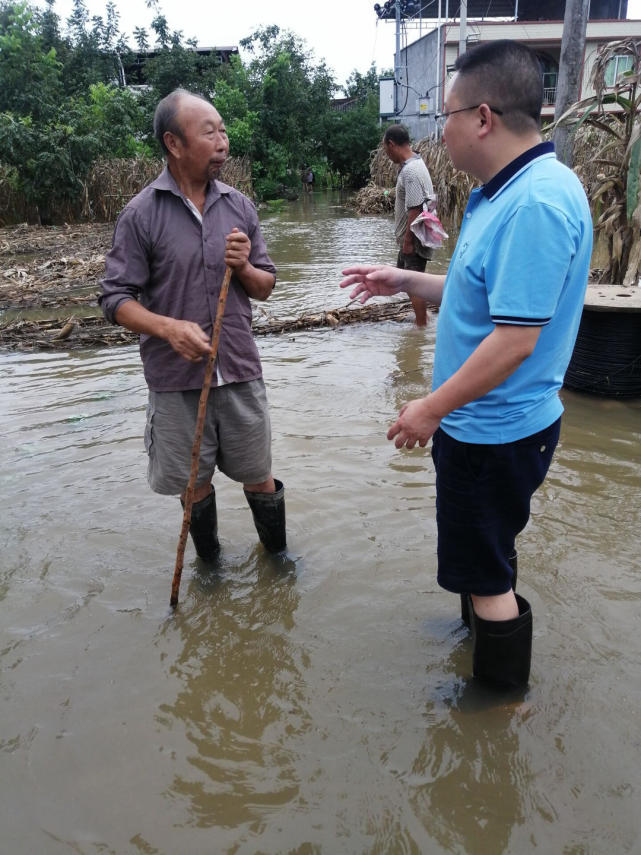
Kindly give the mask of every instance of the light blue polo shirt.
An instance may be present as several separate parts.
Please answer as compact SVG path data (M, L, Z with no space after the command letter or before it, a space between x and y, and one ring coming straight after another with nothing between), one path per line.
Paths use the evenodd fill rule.
M576 175L556 159L552 143L541 143L518 157L481 188L472 190L445 283L438 321L433 378L433 390L454 374L497 324L533 325L543 327L534 351L511 376L488 394L448 414L440 425L454 439L474 443L509 443L549 427L564 411L558 395L570 359L581 318L591 258L593 227L586 195Z

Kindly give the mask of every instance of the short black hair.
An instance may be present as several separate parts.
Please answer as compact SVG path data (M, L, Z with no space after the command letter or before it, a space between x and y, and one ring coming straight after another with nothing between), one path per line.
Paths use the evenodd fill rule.
M389 126L385 131L383 139L384 143L391 142L400 146L409 145L410 141L409 132L405 126L399 124L395 124Z
M184 140L182 130L177 120L177 116L181 100L185 97L193 97L204 101L209 104L211 103L208 99L198 93L191 92L182 88L177 88L162 99L157 105L154 116L153 125L154 135L166 156L169 153L164 141L164 133L169 132Z
M454 66L460 81L472 103L485 103L503 111L502 119L507 128L516 133L523 133L533 129L539 130L543 100L543 70L537 54L529 47L519 42L508 40L498 40L479 45L459 56Z

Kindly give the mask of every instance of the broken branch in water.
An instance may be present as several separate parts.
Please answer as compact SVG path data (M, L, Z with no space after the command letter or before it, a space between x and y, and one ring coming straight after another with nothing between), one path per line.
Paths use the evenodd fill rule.
M71 317L60 330L60 319L29 320L19 317L0 326L0 348L14 350L79 349L132 344L138 342L138 335L108 323L102 315L83 317ZM254 335L270 335L328 327L332 328L355 323L392 321L401 322L414 318L410 300L399 298L380 303L356 304L352 301L346 305L328 310L305 313L298 316L280 318L272 316L262 307L254 319L252 327ZM429 307L436 312L438 307Z

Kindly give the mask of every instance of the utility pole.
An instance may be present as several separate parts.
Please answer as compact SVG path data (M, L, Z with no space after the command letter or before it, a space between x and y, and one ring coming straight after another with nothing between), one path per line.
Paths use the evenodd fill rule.
M435 103L437 108L436 113L442 108L441 78L441 0L438 0L438 17L437 30L436 53Z
M566 0L559 70L555 104L555 121L579 98L580 84L580 77L582 73L587 24L590 0ZM554 140L557 156L562 162L571 167L573 143L568 126L558 126L554 133Z
M400 0L395 0L395 14L396 22L395 45L395 72L394 77L395 81L394 90L394 104L395 116L398 117L400 105L400 78L401 68L400 45L401 19L401 5Z
M461 0L460 5L459 32L459 56L466 52L467 48L467 0Z

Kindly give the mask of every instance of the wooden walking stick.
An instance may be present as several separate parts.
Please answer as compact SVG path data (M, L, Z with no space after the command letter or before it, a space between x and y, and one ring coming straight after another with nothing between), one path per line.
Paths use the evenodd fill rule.
M228 266L225 273L218 302L212 340L212 345L205 371L204 380L200 396L194 439L191 455L191 467L188 485L185 491L183 520L178 545L170 601L170 606L175 609L178 602L178 596L183 566L184 554L191 518L195 485L198 469L201 442L203 433L207 402L212 380L214 364L216 359L224 312L232 271Z

